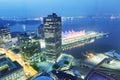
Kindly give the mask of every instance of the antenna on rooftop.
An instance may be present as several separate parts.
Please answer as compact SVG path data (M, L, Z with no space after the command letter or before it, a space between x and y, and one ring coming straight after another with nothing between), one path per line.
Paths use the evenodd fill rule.
M23 30L25 33L26 29L26 25L22 25Z

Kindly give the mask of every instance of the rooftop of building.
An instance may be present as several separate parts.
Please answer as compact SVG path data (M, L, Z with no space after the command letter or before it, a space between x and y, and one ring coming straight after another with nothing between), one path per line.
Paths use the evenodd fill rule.
M56 13L52 13L52 15L48 15L48 17L57 17L57 14Z
M76 76L74 76L70 74L66 73L63 71L53 70L54 71L50 71L59 78L57 79L66 79L71 80L69 79L74 80L78 80L78 77Z
M72 61L73 60L73 56L66 54L62 54L58 57L57 62L59 65L63 65L65 61Z
M52 62L48 62L44 61L44 62L37 63L37 67L39 67L39 70L44 72L48 72L52 70L53 63Z
M51 77L42 76L40 77L38 77L34 80L54 80L50 78Z
M57 19L56 18L60 20L61 20L61 17L57 16L57 14L55 13L51 13L53 14L46 16L48 17L44 17L44 19L47 18L47 19L52 19L50 18L55 19L53 18ZM52 20L50 20L50 21L51 21Z
M55 80L53 79L59 80L57 79L62 80L79 80L78 77L72 75L64 72L65 71L53 70L51 72L47 73L43 73L38 76L32 80L44 80L45 79L46 80L46 79L51 80ZM42 79L43 77L44 79Z
M7 56L3 53L0 53L0 59L4 57L5 57Z
M10 74L13 73L15 72L13 71L16 71L20 69L22 69L22 67L19 63L15 61L11 61L10 59L6 57L2 57L1 59L0 57L0 78Z
M85 79L86 80L115 80L115 79L111 77L97 71L91 71L87 76Z

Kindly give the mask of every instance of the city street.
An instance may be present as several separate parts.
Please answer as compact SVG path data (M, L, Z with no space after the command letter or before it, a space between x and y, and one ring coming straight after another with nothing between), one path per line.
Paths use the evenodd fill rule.
M31 77L35 75L36 73L37 75L37 71L32 68L31 66L27 65L25 65L25 64L21 57L12 52L13 51L2 49L0 47L0 53L5 53L7 57L9 57L12 61L16 61L23 66L24 71L26 76L29 77Z

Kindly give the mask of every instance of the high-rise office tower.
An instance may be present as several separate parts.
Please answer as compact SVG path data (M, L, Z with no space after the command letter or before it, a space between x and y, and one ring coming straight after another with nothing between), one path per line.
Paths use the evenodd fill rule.
M52 59L57 57L57 55L58 57L61 52L61 29L62 31L61 26L61 17L59 17L55 14L57 13L53 13L52 15L48 15L48 16L43 18L44 28L44 35L46 46L46 54L48 58L52 58Z

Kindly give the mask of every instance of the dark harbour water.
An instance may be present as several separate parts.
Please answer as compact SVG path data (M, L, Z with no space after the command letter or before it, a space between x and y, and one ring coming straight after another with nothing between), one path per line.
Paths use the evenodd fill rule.
M109 18L99 18L95 19L91 18L81 19L75 18L72 20L68 20L63 22L62 25L63 23L62 27L63 25L62 30L65 31L72 30L72 29L76 31L81 30L91 31L104 32L108 32L111 34L107 37L104 37L100 39L95 40L95 42L90 44L88 44L84 46L76 48L69 50L63 51L65 52L73 55L74 57L79 58L79 55L82 53L91 51L96 52L103 52L108 51L113 49L117 51L116 52L120 53L120 19L112 19L112 20ZM18 25L10 26L10 28L11 32L18 31L23 31L23 29L21 25L17 24ZM37 28L39 24L35 24L37 25L27 25L26 28L27 31L36 31Z
M115 20L107 19L92 19L88 20L88 19L86 20L75 20L70 23L71 22L66 22L63 27L63 30L66 30L70 28L73 29L78 30L85 29L87 31L91 31L104 32L108 32L111 34L108 37L104 37L100 39L95 40L95 42L86 45L81 47L75 48L71 50L63 51L71 54L75 57L78 58L80 58L80 56L79 56L81 53L85 53L86 51L89 52L95 52L99 53L104 52L111 50L116 50L116 52L120 53L120 19L113 19ZM69 23L72 25L67 24Z

